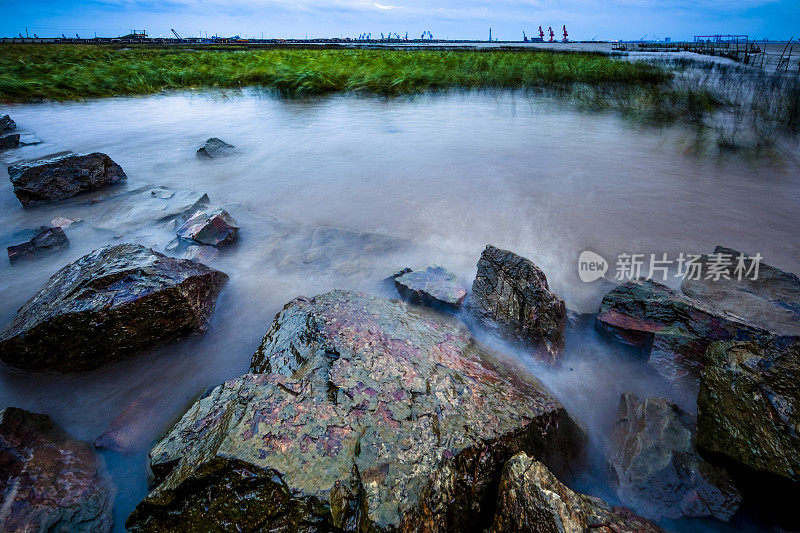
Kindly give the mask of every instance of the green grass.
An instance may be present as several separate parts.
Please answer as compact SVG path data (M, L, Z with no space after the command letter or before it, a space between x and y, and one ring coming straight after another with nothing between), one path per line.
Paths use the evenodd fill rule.
M186 48L144 48L120 49L109 46L59 45L7 45L0 45L0 99L8 101L69 100L120 95L147 94L167 90L190 88L232 88L255 86L277 91L286 95L310 95L349 92L390 95L458 89L519 88L562 88L577 84L594 86L611 85L651 85L666 82L670 77L669 70L650 64L621 61L600 54L515 51L419 51L328 49L228 49L199 51Z

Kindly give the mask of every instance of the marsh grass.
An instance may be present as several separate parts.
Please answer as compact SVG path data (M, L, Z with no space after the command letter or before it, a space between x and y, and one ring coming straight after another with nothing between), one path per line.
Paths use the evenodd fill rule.
M654 65L618 61L602 54L513 51L424 51L321 49L194 50L186 48L146 48L119 49L109 46L57 45L0 45L0 98L10 101L26 101L39 99L68 100L118 95L147 94L169 89L256 86L276 91L287 96L316 95L346 92L392 95L459 89L562 87L577 83L592 85L612 84L635 85L664 83L670 76L668 72Z

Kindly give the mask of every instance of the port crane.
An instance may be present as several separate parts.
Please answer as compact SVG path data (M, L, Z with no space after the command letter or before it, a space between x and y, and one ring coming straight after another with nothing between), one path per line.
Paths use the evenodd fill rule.
M548 30L549 31L549 35L550 37L548 42L554 42L554 38L555 34L551 26Z
M539 26L539 36L543 41L544 39L545 34L541 26Z
M171 31L176 38L176 39L181 40L183 40L183 37L174 29L169 30Z
M563 38L562 42L568 42L568 34L565 24L563 27Z

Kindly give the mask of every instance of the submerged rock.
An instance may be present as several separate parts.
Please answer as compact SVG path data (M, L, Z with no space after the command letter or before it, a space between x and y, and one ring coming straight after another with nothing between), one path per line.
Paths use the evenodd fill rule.
M121 168L108 155L100 153L82 154L71 154L47 160L41 160L9 166L8 171L15 194L23 206L28 206L72 197L82 192L94 190L106 185L115 183L128 179Z
M191 245L186 248L182 255L183 258L203 263L207 263L213 260L218 256L219 252L216 247L203 245Z
M559 481L543 464L521 452L506 463L500 483L496 514L490 533L540 532L545 533L582 533L588 531L603 533L657 533L662 531L658 526L622 507L612 507L601 499L574 492Z
M621 396L617 419L611 439L612 451L611 463L617 477L618 494L623 503L650 517L678 519L684 517L712 517L728 522L738 508L742 497L725 470L711 465L700 458L694 449L695 417L664 398L646 398L641 402L635 394L627 393Z
M299 298L287 304L274 321L252 361L250 374L223 384L197 402L151 452L151 466L158 485L127 519L131 531L212 530L222 524L229 530L468 531L490 523L494 494L503 464L519 450L534 454L560 474L582 453L585 437L563 408L536 379L477 343L458 319L404 303L346 291L335 291L311 299Z
M487 245L477 265L478 269L470 300L470 310L486 325L499 325L501 331L515 337L533 342L542 348L544 358L555 362L557 352L563 348L566 319L566 308L563 300L550 292L545 274L531 261L508 251Z
M680 288L685 294L714 308L737 316L766 330L775 335L800 335L800 280L797 275L774 267L757 260L757 271L746 272L748 268L754 267L756 260L733 249L717 246L713 254L701 256L697 263L701 265L703 273L711 270L712 265L721 264L719 278L705 276L684 278Z
M154 402L153 394L148 393L130 403L111 421L106 429L94 442L94 446L128 454L136 451L147 444L149 426L152 406Z
M0 117L0 134L16 129L16 123L7 114Z
M201 244L213 246L231 244L235 240L238 230L235 220L223 209L219 208L209 211L196 211L177 231L178 237L184 239L191 240Z
M216 298L228 275L198 263L171 258L138 245L123 244L95 250L63 268L52 277L39 292L24 305L13 320L0 334L0 359L12 366L28 370L68 372L98 367L149 346L204 327L213 311Z
M57 226L55 227L45 228L38 232L33 238L26 242L18 245L8 247L7 249L9 260L13 263L21 259L37 259L43 255L67 248L69 247L69 241L62 228Z
M394 278L394 283L399 294L406 300L413 303L428 305L435 308L440 307L456 310L461 306L468 292L453 272L440 266L432 265L423 270L415 271L408 269L401 271Z
M0 490L2 505L0 516L0 529L5 532L29 532L33 531L90 533L111 531L113 491L101 459L88 444L74 440L56 426L48 416L29 412L15 407L7 407L0 412Z
M620 342L643 348L648 354L651 364L666 378L675 380L689 376L697 376L704 365L706 348L714 341L758 337L768 334L765 330L741 318L683 295L657 282L649 280L633 280L620 285L604 296L596 322L597 328L608 336Z
M0 150L4 150L11 149L19 147L20 143L20 134L15 134L11 135L0 137Z
M237 152L235 147L225 142L218 138L209 138L196 152L198 157L211 159L231 155Z
M800 340L775 338L756 342L718 342L708 348L706 365L702 373L698 398L698 445L703 449L726 457L757 472L772 474L796 483L800 481L800 369Z

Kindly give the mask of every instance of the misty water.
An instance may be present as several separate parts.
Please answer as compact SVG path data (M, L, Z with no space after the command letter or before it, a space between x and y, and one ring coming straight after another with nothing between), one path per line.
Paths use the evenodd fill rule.
M349 96L291 101L250 89L242 93L194 92L71 103L50 103L4 106L23 132L34 133L45 142L3 154L9 162L63 151L108 153L128 174L128 184L66 202L23 210L6 179L0 181L0 244L5 247L26 240L34 229L60 216L85 219L65 229L71 243L69 249L26 264L0 261L0 320L4 324L63 265L100 246L133 241L163 252L175 228L155 222L142 223L132 191L150 185L207 193L213 205L224 205L241 226L240 239L209 264L231 275L208 331L91 372L67 376L27 374L0 366L0 403L47 414L76 438L92 442L125 407L135 404L139 437L135 454L102 451L117 486L116 529L147 491L147 450L204 389L241 375L277 311L292 298L344 287L396 298L385 277L402 268L440 264L453 270L471 287L480 253L487 243L515 251L543 268L553 289L575 312L594 313L613 280L582 283L577 276L577 257L582 250L595 250L613 264L619 253L708 253L718 244L762 255L767 263L800 273L800 156L792 149L769 161L695 154L691 149L694 132L680 127L656 128L628 124L615 114L585 114L561 106L549 98L513 92L462 93L391 99ZM694 387L676 388L660 378L636 353L602 339L593 329L591 318L569 325L564 363L556 370L536 364L525 352L502 345L479 330L476 335L526 364L590 431L593 463L578 487L617 503L603 475L604 444L622 392L666 396L694 413ZM239 147L238 155L218 160L198 160L194 150L213 135ZM750 518L738 518L732 527L707 520L672 523L670 529L748 528ZM116 195L114 209L98 209L91 199Z

